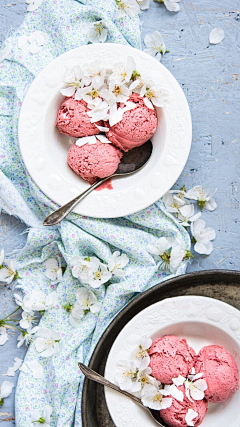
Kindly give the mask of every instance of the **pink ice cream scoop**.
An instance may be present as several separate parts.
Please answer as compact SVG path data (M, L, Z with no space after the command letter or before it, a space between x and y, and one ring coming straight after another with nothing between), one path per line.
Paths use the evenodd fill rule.
M90 118L87 114L88 111L90 111L87 106L87 103L83 100L77 101L73 97L69 97L64 99L59 109L55 125L61 133L68 135L72 137L83 137L100 133L99 129L96 127L95 123L92 123ZM103 122L99 120L96 124L103 127Z
M201 349L196 359L195 367L196 373L203 373L203 378L206 380L208 387L205 393L205 397L208 401L216 403L218 402L222 402L230 398L238 388L239 378L238 368L235 361L229 352L220 346L216 345L209 345L211 346L206 346Z
M121 121L114 125L115 126L110 127L108 122L105 122L105 126L109 128L109 132L106 134L109 140L117 147L124 151L127 151L136 147L143 145L156 132L157 124L158 123L156 109L150 109L146 106L142 97L141 98L139 94L135 93L129 97L129 101L130 101L136 104L136 108L125 112ZM124 108L124 103L120 107Z
M186 396L185 391L185 386L181 386L177 388L184 393L184 398L183 402L179 401L172 397L172 405L168 408L160 411L160 415L162 419L168 426L173 427L186 427L189 425L186 421L186 416L189 409L191 409L198 414L196 416L193 420L195 427L199 426L202 422L206 414L208 408L206 399L200 400L194 400L190 401Z
M111 144L101 142L97 139L97 144L86 144L80 147L78 147L75 142L69 150L68 155L67 162L70 167L75 173L79 175L85 180L89 181L90 184L92 184L99 178L104 178L111 175L116 171L122 155L121 151L119 150Z
M172 384L172 378L175 378L181 375L185 378L190 373L194 364L195 351L188 345L187 341L176 336L171 335L167 335L162 337L155 340L152 345L149 351L150 361L150 366L152 370L152 375L159 381L164 384Z

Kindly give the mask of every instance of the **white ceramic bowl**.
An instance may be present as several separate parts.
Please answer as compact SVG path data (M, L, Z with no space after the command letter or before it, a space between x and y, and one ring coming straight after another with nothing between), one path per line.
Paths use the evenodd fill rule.
M101 61L106 68L111 68L115 62L126 62L128 56L133 56L139 71L153 80L156 84L168 89L171 94L171 99L165 109L158 108L158 115L159 123L155 134L152 139L153 145L153 153L149 161L142 170L130 176L113 180L113 190L94 191L76 206L74 212L84 215L102 218L110 218L128 215L145 208L155 202L169 190L177 180L185 165L190 151L192 135L191 117L187 101L181 88L171 73L160 63L146 53L128 46L112 44L94 44L77 48L58 57L40 72L30 87L23 102L19 120L19 141L21 153L27 169L32 178L38 186L48 197L59 205L63 205L86 189L90 185L74 173L67 165L67 154L73 139L59 133L55 126L57 113L63 98L59 89L64 86L63 77L65 70L77 64L81 65L97 60Z
M197 296L180 296L155 303L139 313L125 326L117 337L109 353L105 370L105 377L114 383L117 370L116 363L120 360L130 360L131 353L142 336L147 335L154 339L167 334L175 335L186 339L197 353L204 346L214 344L222 346L232 354L238 366L240 373L240 312L233 307L218 300ZM126 397L110 389L105 388L105 393L107 405L112 418L117 427L152 427L156 425L146 411ZM240 427L240 413L239 409L240 393L240 388L230 399L223 403L211 404L201 426L206 427Z

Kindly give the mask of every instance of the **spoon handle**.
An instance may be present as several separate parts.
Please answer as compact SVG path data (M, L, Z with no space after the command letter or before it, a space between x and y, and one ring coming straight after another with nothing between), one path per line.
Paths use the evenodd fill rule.
M78 363L78 365L84 375L89 379L108 387L130 398L134 401L142 406L144 406L143 405L140 399L126 391L121 390L119 387L109 381L105 378L88 367L81 363Z
M69 202L59 208L46 217L42 224L45 226L50 226L55 225L62 221L74 208L78 203L82 200L91 192L96 188L102 183L108 179L110 177L106 177L97 181L86 190L75 198L73 199Z

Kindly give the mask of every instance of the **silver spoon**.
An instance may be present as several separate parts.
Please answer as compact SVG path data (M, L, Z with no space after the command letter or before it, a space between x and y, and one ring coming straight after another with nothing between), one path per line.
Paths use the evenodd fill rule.
M152 153L152 144L149 139L146 143L139 147L135 148L124 154L121 160L115 173L105 178L101 179L97 181L86 190L78 196L53 212L44 219L43 225L48 226L56 225L64 219L74 208L78 203L82 200L91 192L101 184L110 178L117 176L129 175L141 169L146 163L149 159Z
M78 365L83 374L89 379L112 389L128 397L138 404L146 410L147 410L149 414L160 427L166 427L160 422L160 418L159 411L155 411L150 409L150 408L144 406L139 398L133 395L126 391L121 390L119 387L112 383L102 376L88 367L81 363L78 363Z

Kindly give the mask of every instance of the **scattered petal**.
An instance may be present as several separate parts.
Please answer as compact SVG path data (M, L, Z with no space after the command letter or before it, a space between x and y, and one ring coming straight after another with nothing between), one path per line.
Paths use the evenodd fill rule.
M221 42L224 39L225 35L224 30L220 28L214 28L211 32L209 36L209 42L212 44L217 44Z

